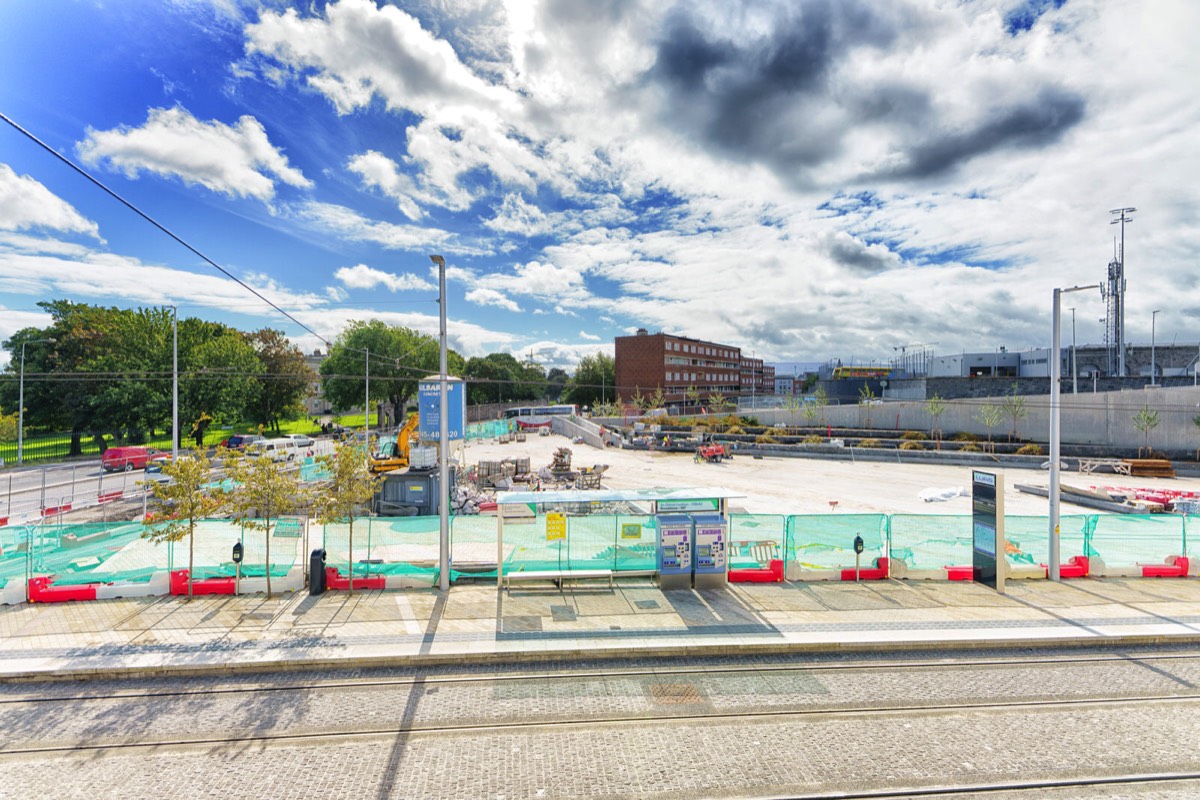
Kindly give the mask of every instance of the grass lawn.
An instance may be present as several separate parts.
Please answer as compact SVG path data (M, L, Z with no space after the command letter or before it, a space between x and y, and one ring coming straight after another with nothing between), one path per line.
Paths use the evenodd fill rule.
M25 463L42 461L65 459L70 448L70 434L54 434L27 432L23 442L23 459ZM259 426L253 423L241 423L230 427L210 426L204 438L204 446L216 446L219 442L236 433L259 433ZM320 426L312 424L309 417L281 423L279 435L302 433L312 436L320 434ZM11 466L17 464L17 442L0 442L0 457L6 465ZM148 439L143 445L167 451L171 449L170 435L164 432L157 432L156 436ZM363 414L334 417L336 423L348 428L361 428L363 424ZM83 456L99 457L99 448L90 436L85 436L82 441ZM190 436L180 440L181 449L194 446L194 441ZM269 429L262 434L269 437L276 435ZM112 438L106 436L109 446L115 446Z

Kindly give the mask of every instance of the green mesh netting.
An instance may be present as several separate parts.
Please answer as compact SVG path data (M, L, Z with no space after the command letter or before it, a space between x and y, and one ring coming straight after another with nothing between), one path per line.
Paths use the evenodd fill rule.
M804 569L834 569L851 568L855 565L854 538L861 535L865 544L861 562L869 564L876 558L887 556L887 514L821 514L817 515L794 515L789 517L785 548L785 563L797 562Z
M729 542L728 561L730 569L753 568L767 568L771 560L784 558L787 541L786 535L788 517L781 515L730 514L729 519Z
M1093 519L1090 541L1091 555L1101 558L1106 566L1133 566L1139 563L1164 563L1167 556L1183 554L1186 550L1184 517L1171 514L1154 514L1150 515L1096 515Z
M469 440L496 438L511 433L515 428L515 422L511 420L498 420L494 421L467 424L465 438Z

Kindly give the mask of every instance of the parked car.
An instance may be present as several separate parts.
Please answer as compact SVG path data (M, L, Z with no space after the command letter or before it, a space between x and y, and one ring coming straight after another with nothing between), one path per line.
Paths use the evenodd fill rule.
M265 440L263 436L255 434L236 434L220 442L220 446L235 450L244 450L248 444Z
M246 446L245 451L248 456L255 456L268 457L277 462L289 462L295 459L298 449L291 439L285 438L278 438L253 442Z
M111 447L105 450L101 457L101 467L105 472L124 471L131 471L135 469L145 469L151 464L163 462L171 458L171 454L156 449L139 446L124 446L120 447Z
M314 440L306 434L293 433L291 434L287 434L284 438L290 439L294 443L297 448L305 449L310 447L314 444Z

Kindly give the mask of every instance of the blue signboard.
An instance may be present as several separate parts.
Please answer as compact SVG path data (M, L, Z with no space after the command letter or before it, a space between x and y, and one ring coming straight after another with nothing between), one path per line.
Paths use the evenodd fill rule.
M440 393L438 380L435 376L432 380L424 380L419 383L418 400L418 428L421 441L440 441ZM463 439L466 426L465 419L465 384L460 378L447 378L448 440Z

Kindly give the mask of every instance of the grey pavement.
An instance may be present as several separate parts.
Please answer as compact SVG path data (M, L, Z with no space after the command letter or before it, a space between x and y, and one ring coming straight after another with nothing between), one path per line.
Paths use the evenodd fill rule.
M995 647L1108 646L1200 642L1200 579L1009 580L1006 595L966 582L900 581L758 584L735 584L720 590L661 592L649 578L628 578L611 589L606 583L522 584L504 593L491 584L457 585L444 593L434 589L340 592L193 598L162 597L0 607L0 679L115 677L154 673L221 674L303 668L319 669L508 662L545 662L637 656L769 654Z

